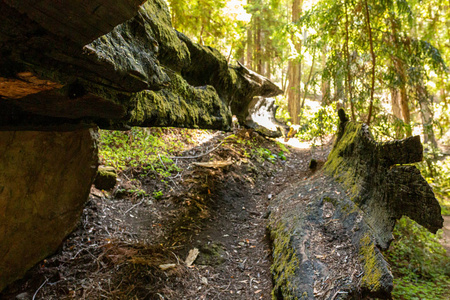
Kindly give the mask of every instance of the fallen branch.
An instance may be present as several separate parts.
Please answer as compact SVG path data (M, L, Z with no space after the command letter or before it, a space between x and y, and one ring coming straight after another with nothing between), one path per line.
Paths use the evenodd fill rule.
M201 157L207 155L216 150L226 141L224 140L217 145L217 146L210 150L202 154L194 156L175 156L169 157L172 159L193 159Z
M35 298L37 294L43 286L47 283L49 279L47 277L46 279L36 291L33 296L32 299L33 300L35 300Z

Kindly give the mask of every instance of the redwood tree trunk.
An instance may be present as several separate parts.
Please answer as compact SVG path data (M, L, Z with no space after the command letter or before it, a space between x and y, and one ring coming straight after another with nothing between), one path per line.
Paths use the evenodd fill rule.
M250 22L248 25L247 33L246 50L246 67L250 69L253 69L253 32L252 25L253 27L253 22ZM249 0L247 1L248 5L251 5L252 1L253 0Z
M262 54L261 39L261 19L258 14L255 19L255 38L254 47L255 51L254 56L255 54L255 64L256 72L260 74L263 74Z
M329 79L324 79L322 74L321 91L322 95L322 99L321 101L323 106L327 105L331 103L330 94L331 93L330 88L330 83ZM322 54L321 69L324 70L326 66L326 48L325 45L322 49Z
M434 133L432 121L433 121L433 114L430 106L428 94L426 87L423 86L423 84L420 84L415 87L418 101L421 109L420 110L422 122L424 139L424 144L431 143L432 147L437 148L437 144L436 139Z
M367 0L365 0L364 5L365 3L365 8L367 27L369 39L370 52L372 61L371 80L370 101L368 116L367 121L367 125L370 125L371 120L372 116L374 98L375 80L376 57L374 53L373 44L372 30L370 22L370 15Z
M404 63L399 57L392 55L391 59L392 59L393 64L397 74L400 80L399 91L400 96L399 105L400 105L402 118L406 126L406 133L407 137L412 136L412 133L409 104L408 96L406 88L406 83L407 81ZM397 25L396 21L391 18L390 22L392 29L392 40L395 48L399 43L397 36Z
M346 37L345 48L347 73L346 80L346 97L350 104L352 119L353 121L357 121L356 120L354 105L352 99L353 98L352 93L352 81L350 63L349 42L349 26L348 15L347 4L346 0L344 4L345 8L345 25Z
M289 61L288 70L288 76L289 82L287 90L288 109L291 119L292 124L299 124L300 104L300 100L301 96L300 94L301 72L301 61L297 58ZM302 8L302 0L293 0L292 11L292 22L297 24L300 19L301 12ZM302 42L295 37L292 37L294 41L295 48L298 53L302 52L301 51Z

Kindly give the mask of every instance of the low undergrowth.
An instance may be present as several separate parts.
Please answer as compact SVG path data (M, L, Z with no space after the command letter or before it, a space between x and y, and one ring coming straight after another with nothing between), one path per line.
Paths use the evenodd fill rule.
M166 131L175 131L172 129L165 130L157 128L139 128L135 127L128 131L114 131L100 130L100 136L99 155L102 164L114 167L119 171L123 171L129 168L139 168L143 171L152 171L157 173L163 177L168 177L172 173L178 170L170 157L172 153L179 151L183 148L184 144L179 140L170 139ZM187 134L182 132L183 136Z
M101 164L114 167L121 176L125 178L126 183L122 182L117 186L115 193L118 197L129 196L133 199L139 199L145 196L151 196L157 200L163 197L176 177L181 176L185 166L183 162L176 162L178 158L190 157L193 151L184 152L189 148L194 149L197 144L208 143L208 139L212 138L215 132L208 130L199 130L172 128L143 128L135 127L128 131L114 131L100 130L99 156ZM286 160L286 155L288 151L284 145L277 143L277 148L271 150L261 146L257 138L264 139L258 135L254 135L244 130L234 134L230 134L221 142L221 146L236 152L249 159L254 159L260 163L267 161L274 163L278 160ZM144 187L153 186L152 191Z
M395 239L386 253L386 257L390 263L394 274L394 286L393 295L394 299L448 299L448 290L450 286L450 257L446 257L445 250L439 242L439 239L443 232L440 229L436 235L430 233L424 228L408 218L404 217L398 221L394 231L394 235Z
M441 211L443 215L450 215L450 156L444 156L439 149L436 149L430 146L426 147L427 150L424 154L424 161L417 165L420 169L422 174L427 181L432 187L435 194L441 206L442 211Z

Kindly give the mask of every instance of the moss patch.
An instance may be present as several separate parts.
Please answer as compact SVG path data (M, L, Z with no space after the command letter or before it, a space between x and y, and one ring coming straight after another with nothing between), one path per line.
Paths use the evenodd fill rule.
M273 242L273 263L271 269L274 281L274 287L272 291L272 299L296 299L291 293L294 287L292 281L300 263L291 244L291 235L285 224L280 221L276 227L271 227L271 238Z
M364 274L362 278L361 287L366 288L371 292L377 292L383 284L381 282L384 271L379 263L379 259L378 255L380 255L377 251L369 235L366 233L360 241L360 249L359 251L361 260L364 270Z
M355 160L349 159L349 157L356 151L355 146L358 142L358 136L361 130L362 124L358 124L353 122L348 122L345 128L345 132L339 140L335 144L323 169L325 173L332 175L336 180L342 184L344 188L350 190L352 198L359 194L361 184L360 179L355 173L359 166L354 165Z
M199 250L200 250L200 253L196 261L197 264L202 265L207 265L214 266L219 265L225 262L225 255L226 255L225 251L224 246L218 243L212 243L210 244L201 246Z
M211 128L229 128L231 124L231 113L229 109L221 100L212 86L194 87L190 85L178 74L167 70L171 80L170 86L160 91L143 91L134 95L132 99L134 106L130 113L131 116L130 121L131 125L142 126L165 126Z

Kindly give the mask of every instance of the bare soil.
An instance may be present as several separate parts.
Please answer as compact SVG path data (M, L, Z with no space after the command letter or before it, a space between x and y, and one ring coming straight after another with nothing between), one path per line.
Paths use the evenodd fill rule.
M301 150L291 148L284 161L281 157L269 160L254 149L269 149L273 155L279 153L280 149L273 140L265 139L253 131L240 130L234 133L212 132L209 141L178 154L174 161L182 171L163 181L153 174L144 174L139 170L129 170L120 175L120 182L114 191L109 193L92 188L90 198L82 215L79 227L68 237L56 254L41 262L28 272L24 279L12 285L0 294L0 299L219 299L271 299L272 282L270 269L271 261L271 244L266 232L267 220L267 207L271 198L287 187L312 175L314 171L308 167L312 157L319 161L317 168L321 168L330 148L313 150L309 149ZM199 248L199 255L190 267L184 262L190 250ZM149 195L116 192L136 188L144 189ZM212 167L195 165L194 162L215 163ZM162 196L153 194L154 191L162 191Z

